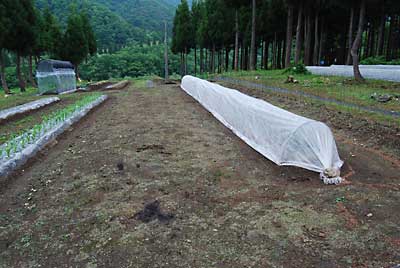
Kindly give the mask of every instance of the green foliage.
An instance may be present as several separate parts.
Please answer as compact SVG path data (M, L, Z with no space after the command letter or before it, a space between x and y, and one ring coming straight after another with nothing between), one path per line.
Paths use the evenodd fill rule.
M388 62L384 56L378 56L374 57L369 57L364 59L360 61L361 64L368 65L400 65L400 59L398 59L389 61Z
M96 0L95 2L104 6L127 21L132 26L149 31L162 32L163 28L163 21L171 21L174 14L174 9L172 5L167 4L165 0Z
M26 55L31 47L31 44L35 42L35 37L34 26L36 22L35 17L35 12L32 0L19 0L17 1L13 1L14 5L15 6L11 6L11 9L7 10L12 19L12 28L6 37L5 48L19 53L22 55Z
M2 0L0 3L0 50L4 47L7 37L11 28L12 22L12 18L8 13L9 10L13 8L12 4L15 0Z
M305 74L303 75L311 74L307 69L305 65L301 63L296 65L295 65L289 68L285 69L283 73L296 74Z
M75 9L72 9L71 13L69 17L66 31L63 38L63 48L60 52L60 56L63 60L67 60L71 62L75 65L79 65L85 58L89 52L89 46L87 41L87 37L85 31L85 26L84 28L82 17L77 13Z
M81 79L99 81L114 78L137 77L147 75L156 75L161 76L163 75L164 61L163 55L164 49L163 45L144 46L135 44L133 44L121 50L112 54L101 54L90 58L87 63L83 64L80 69ZM173 73L178 71L179 67L179 60L178 56L170 55L169 62L170 72Z
M68 20L67 28L62 39L62 43L63 47L59 51L59 56L64 60L70 61L77 67L89 54L94 55L97 50L97 46L94 34L91 27L89 20L86 13L82 12L79 14L73 6Z
M188 52L194 43L194 32L192 28L192 19L188 4L186 0L182 0L176 11L174 20L173 29L172 51L175 53L184 52Z
M56 18L55 18L47 7L42 13L42 18L40 22L41 23L40 28L38 32L39 46L40 48L38 52L47 52L53 57L60 54L60 49L61 51L62 44L60 44L60 40L62 40L62 32L58 22Z
M91 24L97 41L99 50L117 51L127 44L133 41L144 43L162 39L163 24L164 20L171 21L173 16L174 7L161 0L87 0L75 0L78 11L85 11L88 15ZM65 27L67 23L66 12L72 1L68 0L36 0L36 6L43 11L47 6L60 21L62 26Z
M97 51L97 45L96 38L89 20L89 18L86 12L81 12L80 17L81 15L81 21L83 30L85 34L89 54L92 55L94 55Z
M16 72L16 67L9 67L5 68L5 74L7 83L10 88L14 88L18 87L18 80Z

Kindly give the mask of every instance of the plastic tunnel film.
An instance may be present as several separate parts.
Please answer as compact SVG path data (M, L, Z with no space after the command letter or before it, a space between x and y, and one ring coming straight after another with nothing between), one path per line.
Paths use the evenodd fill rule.
M364 77L369 79L384 80L389 81L400 82L400 66L392 65L361 65L359 67L361 73ZM333 65L328 67L316 66L308 66L306 67L312 74L319 75L335 76L350 77L354 76L353 66L341 65Z
M39 62L36 73L39 91L40 94L49 93L61 93L67 91L76 90L76 82L74 66L70 62L51 60L44 60Z
M323 123L303 117L297 115L272 105L262 100L251 97L236 90L231 89L191 76L186 76L182 79L181 88L195 99L221 122L254 149L278 165L285 165L296 166L320 173L322 180L327 184L337 184L341 182L340 169L343 163L339 156L333 135L329 127Z

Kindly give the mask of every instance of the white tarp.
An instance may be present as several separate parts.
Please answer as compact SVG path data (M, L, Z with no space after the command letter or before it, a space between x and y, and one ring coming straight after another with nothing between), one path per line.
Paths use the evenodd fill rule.
M34 101L20 105L0 111L0 121L7 119L18 114L26 113L26 112L38 109L52 103L60 101L60 99L56 97L51 97L49 98L45 98Z
M199 102L221 122L249 145L276 164L296 166L321 173L321 178L325 183L334 184L340 183L339 171L343 163L339 157L335 141L330 129L323 123L302 117L272 105L262 100L251 97L236 90L231 89L191 76L186 76L182 79L181 88Z

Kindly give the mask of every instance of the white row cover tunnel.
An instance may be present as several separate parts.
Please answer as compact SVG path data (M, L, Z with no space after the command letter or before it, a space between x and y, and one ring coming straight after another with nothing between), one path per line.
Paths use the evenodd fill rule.
M296 166L320 173L325 183L330 184L337 184L341 182L340 171L343 162L339 157L335 141L331 130L323 123L303 117L297 115L272 105L262 100L251 97L236 90L231 89L190 76L186 76L182 79L181 88L199 102L221 122L254 149L278 165L285 165Z
M400 82L400 65L359 65L360 71L364 78L370 79L383 80L389 81ZM345 65L332 65L328 67L322 66L306 66L307 70L316 75L335 76L350 77L354 77L353 66Z

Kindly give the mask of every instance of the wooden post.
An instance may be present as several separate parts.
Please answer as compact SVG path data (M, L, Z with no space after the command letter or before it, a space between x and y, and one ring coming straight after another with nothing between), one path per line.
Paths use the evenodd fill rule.
M164 51L164 56L165 66L164 64L165 72L165 81L166 83L169 79L168 64L168 49L167 32L167 23L165 20L165 29L164 46L165 46Z

